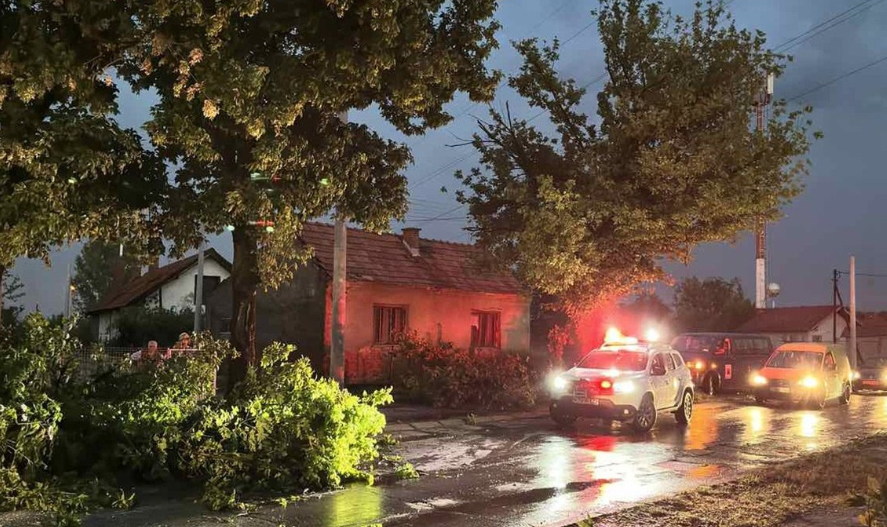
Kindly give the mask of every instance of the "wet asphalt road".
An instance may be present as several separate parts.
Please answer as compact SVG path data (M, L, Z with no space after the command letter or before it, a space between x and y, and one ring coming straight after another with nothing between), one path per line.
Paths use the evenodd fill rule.
M690 427L681 429L670 414L661 414L653 432L640 437L618 424L609 429L589 420L572 429L558 429L545 415L471 425L455 420L394 426L401 443L397 450L420 471L421 479L381 483L371 487L359 485L307 499L283 509L273 506L234 520L234 525L270 525L340 527L361 527L380 523L387 527L426 526L563 526L594 515L619 509L684 490L729 479L751 469L786 460L808 451L831 447L854 438L870 435L887 428L887 396L854 396L849 407L832 404L822 411L779 406L760 407L743 397L717 398L697 406ZM86 527L167 525L210 526L226 520L209 516L194 506L167 504L143 507L112 517L102 513L87 520Z

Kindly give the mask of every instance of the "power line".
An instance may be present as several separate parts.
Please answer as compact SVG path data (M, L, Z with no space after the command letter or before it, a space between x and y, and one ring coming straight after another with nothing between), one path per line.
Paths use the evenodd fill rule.
M836 83L844 79L881 63L887 61L887 55L884 56L869 63L837 77L825 83L819 85L811 89L790 98L785 102L792 102L800 98Z
M851 7L816 25L775 47L773 50L779 52L787 51L809 40L814 37L839 25L855 17L869 9L883 2L885 0L864 0ZM853 13L844 18L843 17L849 13ZM828 25L832 22L838 20L834 24Z
M531 36L533 32L544 24L565 7L571 0L565 0L562 5L557 8L544 19L530 30ZM561 43L562 48L563 47L596 24L593 20ZM451 124L462 117L481 104L480 102L475 102L453 117ZM508 76L516 74L518 70L513 70L497 85L496 90L502 88L507 82ZM410 148L414 148L426 140L428 136L427 134L410 146Z

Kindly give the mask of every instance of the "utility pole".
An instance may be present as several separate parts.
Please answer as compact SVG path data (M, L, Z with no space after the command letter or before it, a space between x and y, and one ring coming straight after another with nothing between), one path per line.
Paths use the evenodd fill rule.
M832 279L833 285L833 342L835 345L838 341L837 330L837 319L838 297L838 280L839 274L837 269L833 269L833 277Z
M856 324L857 320L856 301L856 275L855 256L851 256L850 259L850 342L848 353L850 360L851 369L855 371L857 368L857 329Z
M67 278L66 297L65 314L65 318L70 318L72 315L73 307L72 309L73 299L73 290L72 277L71 266L69 263L68 268Z
M193 331L195 334L202 330L202 315L204 279L204 242L202 239L198 247L198 264L195 288L195 298L194 327Z
M347 300L346 295L347 286L346 273L347 251L347 221L341 212L337 210L334 231L334 253L332 295L332 322L331 326L330 375L340 386L344 386L344 330L346 319ZM347 112L342 112L339 116L343 123L348 123Z
M767 296L766 249L766 223L762 220L758 220L756 227L756 254L755 305L757 309L765 309ZM769 74L766 79L766 83L755 104L756 124L756 130L760 132L764 132L765 108L770 102L774 87L774 74Z

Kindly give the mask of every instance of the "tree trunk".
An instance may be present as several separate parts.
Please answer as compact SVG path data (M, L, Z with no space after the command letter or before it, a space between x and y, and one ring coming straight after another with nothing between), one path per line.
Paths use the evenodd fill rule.
M6 272L6 268L4 265L0 265L0 336L3 332L3 315L4 293L4 280Z
M258 246L255 234L248 226L237 226L232 234L234 253L232 273L232 305L231 334L232 344L241 355L232 361L227 385L229 391L245 377L248 365L258 365L260 358L256 349L256 296L259 282L257 252Z

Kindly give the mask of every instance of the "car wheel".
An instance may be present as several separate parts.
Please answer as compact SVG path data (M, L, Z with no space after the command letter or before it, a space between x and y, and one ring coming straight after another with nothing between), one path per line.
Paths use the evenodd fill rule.
M851 388L849 384L845 384L842 394L840 398L840 404L845 405L849 404L851 396Z
M577 421L578 417L574 415L570 415L559 412L551 412L551 417L556 424L563 427L567 427L572 425Z
M713 396L717 394L719 390L719 381L716 375L712 374L709 374L704 377L702 385L702 390L706 395Z
M824 391L822 394L811 395L810 400L809 398L808 405L813 409L818 409L820 410L825 408L826 404L826 399Z
M694 402L694 398L693 394L690 390L686 390L685 392L680 406L675 413L675 417L678 423L682 425L686 425L690 422L692 415Z
M652 429L655 424L657 418L657 414L653 400L652 395L648 393L643 398L639 406L636 414L632 422L632 424L635 430L640 433L645 433Z

